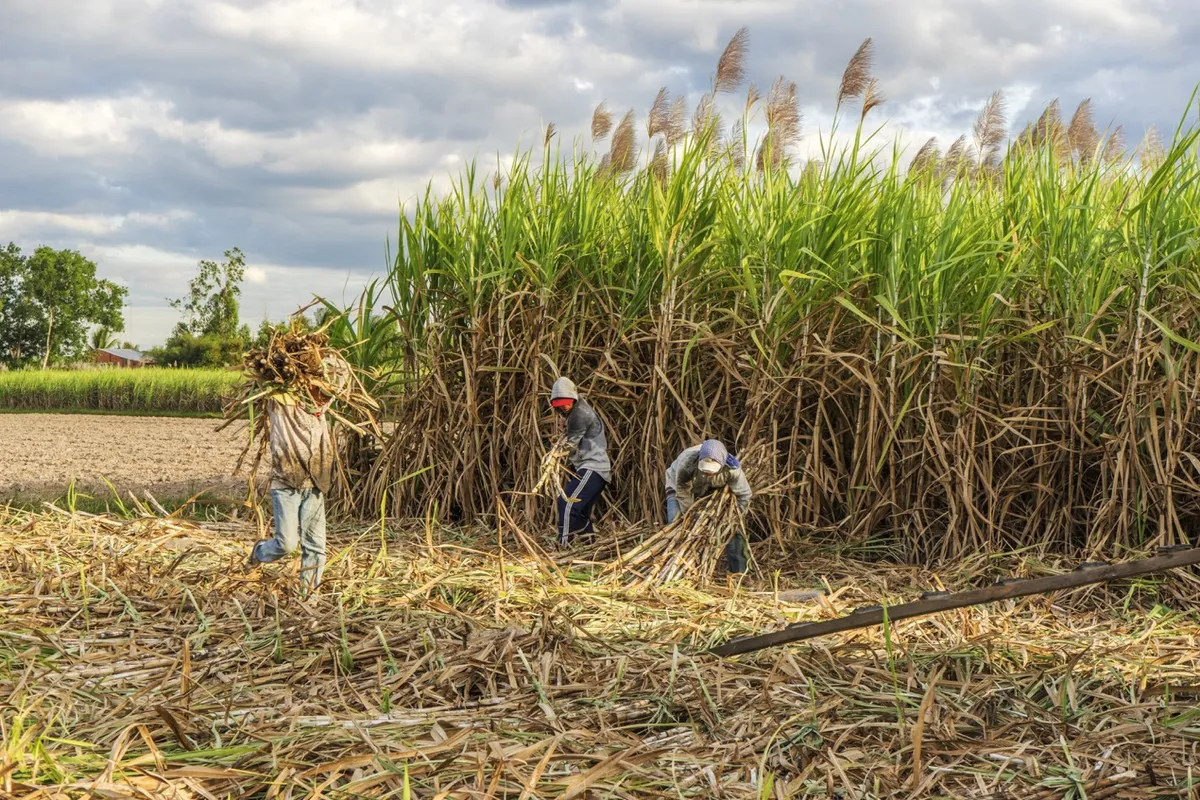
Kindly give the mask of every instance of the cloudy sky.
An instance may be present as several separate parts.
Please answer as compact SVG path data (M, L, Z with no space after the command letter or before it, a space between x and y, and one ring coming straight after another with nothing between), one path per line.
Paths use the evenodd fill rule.
M164 299L182 294L197 262L238 245L250 263L242 310L247 322L283 317L315 294L351 299L370 275L380 273L401 206L432 181L437 188L473 157L488 165L539 138L544 124L553 121L568 141L583 136L596 103L645 113L660 85L698 100L728 39L742 25L750 26L749 78L765 88L779 73L798 83L808 147L827 126L840 72L863 38L873 37L890 136L918 144L936 134L945 145L967 129L986 97L997 88L1006 90L1014 126L1021 126L1057 96L1068 112L1091 96L1101 128L1116 120L1135 143L1150 125L1173 131L1200 76L1200 20L1196 0L412 0L0 0L0 242L77 248L96 261L102 274L130 286L127 336L144 347L162 342L176 318Z

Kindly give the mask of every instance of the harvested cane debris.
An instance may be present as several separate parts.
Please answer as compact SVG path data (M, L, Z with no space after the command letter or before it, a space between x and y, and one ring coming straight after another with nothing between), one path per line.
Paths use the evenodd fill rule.
M27 799L82 797L576 798L947 797L1184 797L1200 756L1200 725L1194 713L1200 630L1196 616L1163 607L1196 608L1200 584L1182 570L1153 583L1090 589L919 620L735 660L708 658L702 650L730 637L843 613L857 605L910 596L920 586L959 588L1005 574L1040 574L1064 569L1023 556L987 556L938 571L844 561L810 552L794 558L771 554L800 585L828 582L827 605L785 601L792 583L762 584L759 592L677 584L644 588L600 584L495 550L495 530L446 531L385 521L382 529L331 531L326 589L301 603L284 562L252 579L233 571L255 531L238 523L212 527L171 519L0 511L0 796Z
M682 580L703 584L710 582L723 556L726 544L738 533L744 533L744 523L735 496L726 488L697 501L674 521L644 540L610 565L604 574L619 577L631 584L659 585Z

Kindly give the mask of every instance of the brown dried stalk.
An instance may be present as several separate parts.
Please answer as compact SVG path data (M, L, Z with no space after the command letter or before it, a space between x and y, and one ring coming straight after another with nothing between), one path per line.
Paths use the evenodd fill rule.
M659 139L656 143L655 150L652 157L650 165L650 171L653 178L660 184L664 184L669 176L669 167L667 151L667 146L665 140Z
M886 99L882 93L877 79L872 77L868 82L863 95L863 104L860 118L864 119L871 111L884 103Z
M745 167L746 147L746 143L743 122L740 120L736 120L731 132L730 155L730 160L737 169L741 169Z
M774 169L786 164L788 150L799 142L801 118L797 97L797 88L795 82L788 82L781 76L774 83L770 92L766 114L768 132L760 145L756 159L756 169L761 172L769 165Z
M240 393L227 404L224 411L225 420L216 430L222 430L239 420L247 421L250 427L250 435L235 465L234 474L240 470L251 452L255 453L247 472L253 478L265 455L269 440L267 404L274 395L286 394L303 406L315 410L314 393L335 402L326 412L334 419L359 434L383 435L373 413L381 406L365 389L357 372L336 349L330 347L326 330L332 321L317 331L301 332L295 325L281 326L273 331L265 347L251 349L243 355L243 373L245 377ZM330 376L326 372L326 361L339 364L338 374Z
M748 89L746 103L746 112L749 113L758 103L761 99L761 94L757 87L754 83L751 83Z
M548 147L552 138L553 138L557 131L554 123L552 122L547 125L544 136L544 147Z
M703 135L708 132L709 128L714 126L718 117L715 110L715 99L713 93L706 93L700 98L692 117L692 130L695 135Z
M1117 126L1108 137L1105 144L1104 155L1105 162L1109 164L1114 164L1124 159L1125 155L1125 140L1123 126Z
M650 109L647 122L647 130L648 138L652 139L659 134L667 134L671 123L668 87L661 87Z
M985 550L936 568L832 557L810 546L777 555L778 576L729 591L723 587L598 585L498 548L494 526L448 530L418 521L387 520L386 544L378 529L332 526L324 589L303 603L294 602L294 561L268 565L251 577L233 569L260 531L248 522L198 523L136 511L131 518L0 510L1 697L17 708L38 710L41 728L5 707L6 759L0 794L19 800L66 798L312 797L323 796L400 797L407 774L415 797L480 795L495 780L493 797L618 797L713 798L712 765L719 764L723 797L757 797L763 768L799 777L774 796L796 796L795 787L881 786L873 795L912 796L909 775L921 780L920 796L978 797L981 778L1024 800L1062 799L1073 773L1089 798L1186 797L1196 755L1179 722L1194 711L1197 625L1186 613L1154 623L1121 610L1122 586L898 622L890 630L896 663L880 658L889 644L880 628L732 661L699 655L720 640L849 613L857 606L903 602L925 587L960 591L1005 577L1046 575L1071 565ZM1140 590L1188 608L1197 606L1197 583L1184 570ZM965 641L999 642L968 681L952 671ZM1029 699L1064 686L1079 724L1063 726L1061 711ZM1128 703L1129 674L1139 675L1152 702ZM897 692L917 725L896 736ZM815 604L805 591L827 579L835 591ZM835 733L841 761L820 756ZM924 742L924 759L916 769L913 742Z
M720 562L726 545L733 536L744 531L744 524L734 495L726 488L697 501L675 521L643 540L640 544L607 567L604 573L607 577L620 579L628 586L659 586L681 580L693 581L702 584L710 582Z
M688 106L686 98L681 96L676 99L672 107L668 124L665 131L666 146L672 147L682 141L687 132L688 112Z
M918 151L910 163L909 168L909 173L923 173L931 170L936 167L940 156L936 137L931 137Z
M560 437L543 456L540 468L539 479L532 490L532 494L543 495L552 499L561 498L570 501L565 492L563 479L567 471L567 462L569 451L565 437Z
M1165 160L1166 152L1160 135L1156 127L1150 126L1137 150L1137 155L1144 170L1155 169Z
M720 134L721 118L715 107L715 96L711 93L706 93L700 100L694 113L692 123L693 135L700 137L706 137L706 151L707 155L710 159L716 151L720 143Z
M947 151L945 156L941 163L941 173L944 180L953 180L969 173L973 164L965 135L958 137Z
M1061 118L1061 109L1059 100L1055 99L1045 109L1032 129L1031 142L1033 147L1050 146L1056 157L1060 159L1066 155L1068 145L1066 135L1066 131Z
M1089 98L1082 101L1077 108L1067 129L1066 135L1068 147L1078 158L1081 164L1086 165L1094 159L1100 140L1100 136L1094 124L1091 99Z

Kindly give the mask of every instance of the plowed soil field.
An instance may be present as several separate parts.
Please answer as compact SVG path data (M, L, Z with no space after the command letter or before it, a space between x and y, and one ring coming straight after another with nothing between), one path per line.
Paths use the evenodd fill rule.
M106 480L123 494L149 491L159 498L184 498L203 491L211 495L236 497L245 490L245 475L230 475L245 441L235 431L236 425L221 433L214 432L220 420L121 416L46 414L0 414L0 500L34 496L59 496L74 478L78 489L92 494L110 492Z

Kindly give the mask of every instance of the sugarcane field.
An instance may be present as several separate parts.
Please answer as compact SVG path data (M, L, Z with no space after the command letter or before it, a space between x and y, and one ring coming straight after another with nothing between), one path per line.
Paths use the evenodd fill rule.
M449 183L405 201L387 241L387 272L339 303L320 296L237 351L234 367L176 392L125 389L134 418L93 378L64 406L42 400L31 372L11 372L23 393L0 424L0 797L34 799L558 798L976 798L980 800L1200 799L1200 100L1178 97L1180 126L1134 141L1083 102L1053 101L1022 127L1001 90L980 99L959 139L902 150L888 112L873 39L846 53L830 127L802 127L802 85L765 75L745 28L723 32L707 91L697 98L665 86L645 109L595 107L586 130L542 122L536 142L507 159L456 167ZM800 157L801 134L821 156Z

